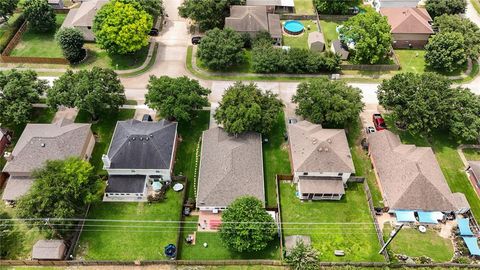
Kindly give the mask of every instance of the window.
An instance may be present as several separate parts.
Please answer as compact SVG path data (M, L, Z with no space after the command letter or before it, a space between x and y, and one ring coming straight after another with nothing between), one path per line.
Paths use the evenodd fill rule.
M307 197L308 195L308 193L302 193L302 196Z
M306 175L304 176L308 175L308 172L303 172L303 175Z
M124 196L126 194L122 193L120 195Z
M342 176L344 174L342 173L338 173L338 176Z

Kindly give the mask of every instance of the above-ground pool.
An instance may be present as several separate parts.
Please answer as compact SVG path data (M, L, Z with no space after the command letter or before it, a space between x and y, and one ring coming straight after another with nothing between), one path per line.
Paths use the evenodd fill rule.
M285 22L284 27L285 32L289 33L287 34L296 35L301 34L304 30L304 25L300 22L295 20L292 20Z

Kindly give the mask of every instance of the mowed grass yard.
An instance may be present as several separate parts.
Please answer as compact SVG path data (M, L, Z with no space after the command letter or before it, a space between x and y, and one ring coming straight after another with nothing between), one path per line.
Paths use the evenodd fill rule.
M331 44L334 40L338 39L338 33L336 32L336 28L337 26L343 24L339 21L324 20L320 20L320 23L321 31L324 35L324 37L326 44L326 48L330 49Z
M468 149L463 149L463 153L465 156L467 160L474 161L480 161L480 149L470 149L466 148Z
M417 49L398 49L394 51L400 63L401 67L401 72L424 73L426 70L425 56L426 52L425 50Z
M207 232L197 231L198 216L191 216L186 219L187 223L186 222L184 232L182 235L182 242L180 245L180 259L185 260L222 260L245 259L274 259L278 260L281 258L280 253L280 244L277 237L265 250L257 252L245 253L240 253L229 249L222 243L219 232ZM183 240L190 234L194 233L196 230L196 239L195 245L186 244ZM202 245L205 243L209 244L206 248Z
M315 14L313 3L313 0L294 0L295 9L295 13L298 14L304 15L307 14Z
M76 69L89 69L95 66L103 68L111 68L117 70L124 70L133 69L141 66L145 61L148 55L149 46L148 45L137 51L136 52L124 55L112 54L107 53L107 51L101 49L97 44L93 43L85 43L84 48L88 50L88 58L83 62L77 65L73 66Z
M164 253L164 247L169 244L176 244L178 233L179 220L182 207L182 192L175 192L170 188L166 194L166 198L164 201L150 204L148 203L138 203L112 202L100 203L91 206L90 211L87 218L97 220L127 220L133 222L112 222L90 221L86 222L77 247L77 259L92 260L156 260L167 259ZM156 222L137 222L139 221L158 221Z
M283 236L296 235L307 235L311 237L313 247L321 252L320 261L384 261L383 256L378 254L380 246L374 227L372 218L369 211L364 190L362 184L356 183L350 183L346 191L346 195L339 201L308 201L302 202L295 196L296 190L294 186L289 182L280 182L280 199L283 227ZM345 257L338 257L334 255L334 250L345 250ZM299 223L309 223L307 224L297 224Z
M428 256L435 262L447 262L451 260L454 254L454 249L452 241L449 239L442 238L437 232L430 228L429 227L426 233L421 233L415 228L404 227L397 235L388 247L396 254L403 254L412 257ZM384 238L388 240L392 227L389 225L385 225L383 230Z
M61 26L64 20L65 20L66 14L56 14L56 29L53 31L45 33L39 33L29 29L23 34L21 40L14 49L11 53L11 56L28 57L39 57L62 58L63 56L62 51L56 41L54 37L56 32Z
M305 29L303 33L299 35L294 36L283 33L283 45L285 46L289 46L293 48L297 48L308 49L308 34L312 32L318 31L318 27L316 21L310 20L301 20L300 22L304 25ZM283 28L283 24L287 21L282 21L282 26Z
M266 203L268 207L277 207L276 184L276 174L291 174L290 161L288 151L288 145L284 137L286 131L285 118L283 111L278 116L277 120L271 131L264 138L269 141L263 144L264 179L265 183Z

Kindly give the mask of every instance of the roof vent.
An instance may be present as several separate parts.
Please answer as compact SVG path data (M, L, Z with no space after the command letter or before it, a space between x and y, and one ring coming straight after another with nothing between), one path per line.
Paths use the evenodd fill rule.
M318 150L319 152L323 152L323 148L321 147L319 147Z
M153 138L153 134L150 134L149 137Z
M45 143L41 143L41 145L40 143L41 147L45 147L46 146Z
M143 139L144 138L140 137L140 141L143 141Z
M145 140L148 141L149 139L149 137L146 137Z
M331 139L327 139L328 144L329 143L332 143L332 140Z
M329 152L329 149L327 148L325 148L325 152Z
M317 139L313 138L315 139L312 139L312 143L314 146L317 142Z

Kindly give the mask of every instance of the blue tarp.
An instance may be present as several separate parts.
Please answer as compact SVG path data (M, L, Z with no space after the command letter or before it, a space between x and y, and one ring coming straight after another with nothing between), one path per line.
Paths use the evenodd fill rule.
M469 219L467 218L463 219L457 219L459 230L460 228L460 235L463 236L472 236L474 235L471 230L469 224Z
M414 213L414 211L409 211L397 210L396 212L395 210L396 217L398 222L414 222L416 221Z
M443 215L441 212L428 212L418 211L417 213L419 218L419 222L422 223L428 223L437 224L439 219L442 219Z
M480 249L478 245L478 241L477 237L461 237L464 239L465 243L467 246L471 255L475 255L480 256Z

